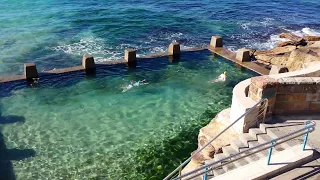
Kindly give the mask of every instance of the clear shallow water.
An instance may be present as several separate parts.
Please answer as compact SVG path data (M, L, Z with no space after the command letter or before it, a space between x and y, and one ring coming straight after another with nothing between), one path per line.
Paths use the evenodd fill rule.
M209 122L216 113L230 105L233 86L242 80L251 77L253 73L235 68L232 64L206 51L183 54L179 63L170 64L167 57L140 62L136 70L128 70L122 65L113 65L106 69L98 69L96 77L85 77L81 72L62 76L41 78L39 86L27 88L24 82L13 84L3 84L0 102L0 125L1 129L0 144L2 154L11 161L1 161L0 175L15 175L17 179L161 179L191 153L197 146L197 137L199 128ZM131 81L136 81L146 78L149 85L136 87L122 94L121 86L126 85ZM226 69L228 73L228 81L212 84L207 82L220 74Z
M261 1L251 0L244 0L240 1L230 0L221 1L213 0L192 1L188 0L163 1L149 0L124 0L120 1L112 0L81 1L69 0L52 1L46 0L31 1L25 0L1 0L0 15L0 76L12 75L22 73L23 63L32 61L37 63L39 71L62 67L73 66L80 63L82 54L89 53L94 55L96 61L109 61L122 57L124 49L130 47L137 48L140 55L166 51L168 44L175 39L182 44L183 48L199 46L209 43L211 36L217 34L223 36L228 47L233 50L242 47L249 47L263 49L273 47L279 40L276 36L283 32L294 32L298 34L320 34L320 19L318 11L320 7L320 0L306 0L294 1L280 0L276 1L270 0Z

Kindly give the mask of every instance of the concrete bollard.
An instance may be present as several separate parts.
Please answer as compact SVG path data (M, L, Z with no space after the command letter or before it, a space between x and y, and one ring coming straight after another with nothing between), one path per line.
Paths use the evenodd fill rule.
M223 41L222 37L218 36L212 36L210 44L210 46L215 47L213 48L223 47Z
M280 65L272 65L271 69L269 73L270 74L276 74L289 72L288 68L284 66Z
M125 61L126 61L128 66L131 67L136 67L137 61L136 54L136 50L134 49L126 49L125 52Z
M94 57L91 55L84 55L82 59L82 65L85 70L86 73L91 73L95 72L96 68L94 60Z
M247 49L243 48L238 50L236 55L236 59L242 62L246 62L251 61L250 56L250 51Z
M24 75L27 80L32 80L34 78L39 78L39 77L35 63L25 63L24 66Z
M181 52L180 51L180 44L176 42L172 42L169 46L168 51L169 55L175 57L180 57Z

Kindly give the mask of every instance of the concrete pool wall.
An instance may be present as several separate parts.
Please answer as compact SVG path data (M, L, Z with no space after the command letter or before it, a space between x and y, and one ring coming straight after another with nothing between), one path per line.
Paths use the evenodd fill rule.
M303 114L308 113L320 113L320 62L304 69L297 71L285 73L261 76L250 78L239 83L234 87L233 92L232 103L230 115L231 120L235 120L263 98L268 99L268 105L266 115L267 120L273 115ZM235 129L238 133L247 132L251 126L256 120L258 109L248 114L235 124Z
M126 64L127 67L132 68L136 67L137 63L142 60L155 59L153 58L163 57L167 56L170 63L174 62L179 61L180 54L184 52L192 52L197 51L208 50L225 58L232 62L241 66L257 73L261 75L269 74L269 70L264 67L260 66L253 62L250 63L249 50L244 49L240 49L235 53L223 47L223 42L221 36L212 36L210 44L206 47L192 48L181 51L179 43L175 42L171 43L168 48L168 52L137 57L137 50L133 49L129 49L125 50L124 59L120 59L96 64L94 61L94 57L90 55L84 55L82 58L82 65L77 66L58 69L48 70L40 72L37 71L36 64L32 62L26 63L24 65L24 74L20 75L5 77L0 77L0 83L22 80L33 80L33 78L37 78L48 75L53 74L60 74L70 72L79 71L83 71L87 74L95 73L95 70L105 66L116 64Z

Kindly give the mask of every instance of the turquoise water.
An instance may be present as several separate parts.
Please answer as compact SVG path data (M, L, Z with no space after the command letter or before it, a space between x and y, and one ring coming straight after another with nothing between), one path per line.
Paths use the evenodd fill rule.
M54 77L42 77L39 85L30 86L24 82L1 84L0 101L0 176L4 179L160 179L171 171L197 147L198 130L207 123L222 109L230 106L233 86L238 82L255 74L237 69L231 64L204 51L184 54L180 63L168 64L168 57L147 61L134 70L127 70L123 65L114 65L106 69L100 69L95 77L86 77L81 73L70 74ZM266 49L273 47L280 41L278 35L283 32L290 32L300 35L320 35L319 0L284 1L228 0L223 1L209 0L196 1L184 0L167 1L125 0L121 1L109 0L84 1L66 0L55 1L43 0L32 1L24 0L0 0L0 76L16 75L23 73L23 64L27 62L36 62L39 71L79 65L83 54L93 54L96 62L111 61L123 57L123 51L127 48L136 48L139 56L146 54L164 52L171 41L178 41L184 49L208 44L212 35L223 35L226 47L232 50L243 47ZM134 88L123 94L121 86L146 78L149 85ZM227 70L229 75L228 82L212 84L206 82Z
M2 135L0 139L0 151L10 154L8 161L2 161L0 172L7 177L13 175L18 179L148 179L161 179L191 153L197 146L197 137L199 128L209 122L216 113L230 105L233 86L239 81L250 77L255 74L245 70L237 69L234 65L219 57L213 55L208 51L184 53L179 63L169 63L168 57L141 61L137 69L129 70L123 65L113 65L108 68L98 69L96 77L85 77L82 72L51 77L44 77L40 79L40 84L30 87L24 82L1 85L2 95L0 102L0 125ZM123 93L121 87L131 82L146 79L149 84L137 87ZM228 70L228 78L227 82L207 83L224 71Z
M0 15L0 76L14 75L18 73L22 73L23 63L32 61L37 63L39 71L62 67L73 66L80 63L82 54L89 53L94 54L96 62L109 61L122 57L124 49L130 47L138 49L138 55L154 53L166 51L168 44L175 39L180 42L183 48L200 46L209 43L211 36L217 34L224 37L227 47L233 50L242 47L249 47L263 49L273 47L279 40L276 36L283 32L293 32L299 34L320 34L320 19L318 11L320 7L320 0L304 0L294 1L280 0L276 1L270 0L259 1L253 0L244 0L240 1L232 0L219 1L215 0L203 0L199 1L183 0L168 0L164 1L152 0L124 0L120 1L110 0L83 1L79 0L61 0L57 1L41 0L34 1L24 0L1 0Z

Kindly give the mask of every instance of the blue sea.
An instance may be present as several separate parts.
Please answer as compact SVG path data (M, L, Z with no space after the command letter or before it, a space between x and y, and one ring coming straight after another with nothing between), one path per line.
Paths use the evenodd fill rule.
M99 68L95 76L85 76L82 72L44 77L40 77L39 83L30 85L23 81L11 83L0 84L0 179L18 180L71 179L135 179L155 180L162 179L191 154L197 147L197 140L199 129L207 124L223 109L230 107L233 87L240 81L258 75L250 71L239 68L222 58L204 49L204 51L183 53L179 62L170 63L167 57L139 61L137 69L127 69L124 64L112 65L107 68ZM178 41L184 49L208 45L212 35L223 36L226 47L233 51L243 47L258 49L270 49L282 40L278 37L280 33L288 32L300 35L320 35L320 0L271 1L245 0L203 1L175 0L158 1L152 0L114 0L60 1L38 0L33 1L21 0L0 0L0 76L22 74L24 62L35 62L39 71L79 65L83 54L92 54L97 62L112 61L123 58L125 48L136 48L139 56L165 52L171 41ZM121 91L131 83L146 78L148 84L133 88L126 92ZM227 82L208 83L208 82L227 70Z
M320 0L266 0L262 1L252 0L226 0L222 1L210 0L193 1L187 0L165 0L161 1L155 0L97 0L93 1L69 0L52 1L48 0L37 0L33 1L25 0L1 0L0 15L0 76L21 74L23 69L23 62L36 62L39 71L76 65L80 64L82 54L93 54L97 62L110 61L124 57L123 53L126 48L134 48L138 50L138 55L162 52L166 51L169 43L175 40L181 43L183 48L196 47L208 44L212 35L218 35L223 36L227 47L232 50L244 47L260 49L267 49L273 47L279 41L278 35L283 32L294 32L298 34L311 34L320 35L320 18L319 14Z

